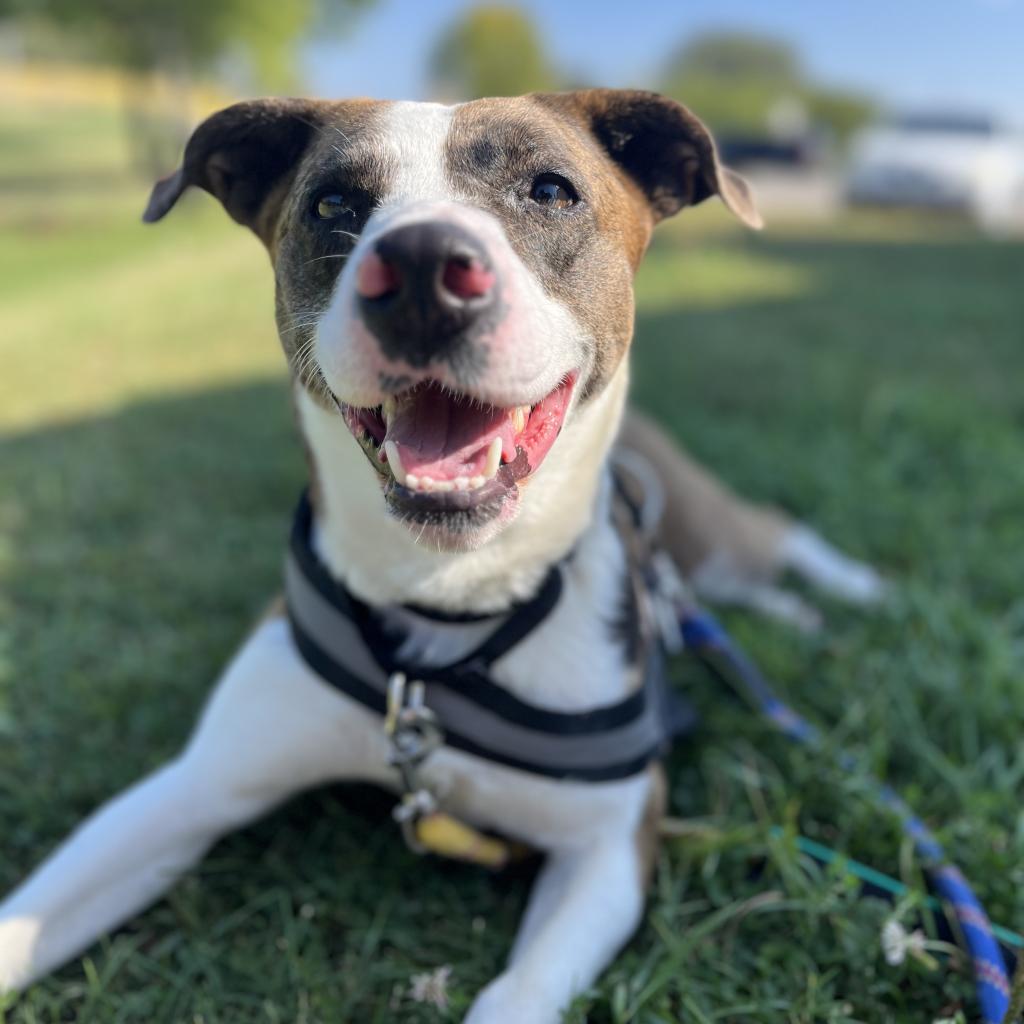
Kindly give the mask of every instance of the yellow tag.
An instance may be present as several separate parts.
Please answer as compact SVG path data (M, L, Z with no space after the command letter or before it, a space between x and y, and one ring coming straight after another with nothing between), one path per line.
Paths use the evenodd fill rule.
M433 812L422 817L416 822L415 831L418 842L431 853L477 864L495 870L503 869L512 857L514 852L512 844L486 835L442 812Z

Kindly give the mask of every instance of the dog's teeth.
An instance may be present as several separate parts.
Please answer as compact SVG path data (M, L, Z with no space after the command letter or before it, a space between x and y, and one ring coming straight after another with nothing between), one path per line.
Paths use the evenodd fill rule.
M420 480L415 474L407 474L405 480L405 486L413 490L419 489L420 485Z
M483 475L485 479L493 478L497 472L500 464L502 449L502 442L501 438L494 438L491 443L488 452L487 457L483 471Z
M482 475L476 475L468 480L468 488L471 490L475 490L480 488L487 482L487 478Z
M390 467L392 474L399 484L406 485L409 478L406 473L402 464L397 444L390 440L386 440L383 445L389 467Z
M516 434L521 433L525 427L530 411L530 405L524 405L518 407L512 412L511 417Z
M384 400L381 405L381 413L385 426L389 425L393 417L397 407L397 402L392 396Z
M465 491L469 489L469 479L464 476L454 477L453 484L455 491Z
M453 481L443 480L438 480L433 482L433 490L439 492L445 493L454 491L455 487Z

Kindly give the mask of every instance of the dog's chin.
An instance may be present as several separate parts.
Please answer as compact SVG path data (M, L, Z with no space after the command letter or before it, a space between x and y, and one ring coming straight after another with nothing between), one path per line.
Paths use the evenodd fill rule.
M502 466L493 480L477 490L424 494L402 486L392 476L383 481L384 497L388 513L409 529L417 543L444 552L462 552L476 550L491 541L514 520L518 511L521 493L512 467ZM520 456L521 463L525 464L525 456Z

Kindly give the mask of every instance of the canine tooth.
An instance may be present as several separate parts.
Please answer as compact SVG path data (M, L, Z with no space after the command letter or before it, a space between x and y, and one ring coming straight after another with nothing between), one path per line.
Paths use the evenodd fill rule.
M453 486L456 491L466 491L469 487L469 479L464 476L459 476L453 479Z
M517 434L521 432L525 427L530 410L530 405L523 405L516 408L511 415L514 427Z
M384 450L387 457L387 461L393 475L399 484L406 485L409 478L406 473L402 464L397 444L390 440L384 442Z
M502 442L501 438L494 438L489 448L483 473L484 479L489 479L494 477L499 468L502 450Z
M385 425L388 425L393 417L397 406L396 401L392 396L384 399L381 405L381 412Z
M413 474L406 474L405 486L413 490L419 489L420 482L418 477Z
M480 488L487 482L487 478L481 475L476 475L468 480L468 486L470 490L475 490Z

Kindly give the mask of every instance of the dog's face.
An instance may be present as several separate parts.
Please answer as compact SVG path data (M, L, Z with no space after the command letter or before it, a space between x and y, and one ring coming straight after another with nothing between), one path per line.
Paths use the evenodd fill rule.
M514 518L559 437L604 389L622 363L633 331L632 278L657 220L716 193L746 223L758 227L758 217L743 181L719 164L710 134L684 107L654 94L608 90L483 100L455 106L365 101L263 101L238 104L204 121L189 142L182 169L156 185L145 219L161 218L189 184L199 185L219 198L234 218L252 228L266 244L275 267L278 328L297 381L360 445L381 489L381 506L442 548L478 547Z

